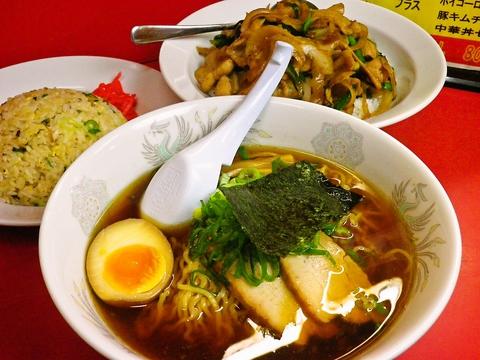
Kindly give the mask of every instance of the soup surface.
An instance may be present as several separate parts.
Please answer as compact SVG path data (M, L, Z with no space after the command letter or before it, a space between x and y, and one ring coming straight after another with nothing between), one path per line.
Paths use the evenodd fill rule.
M364 343L362 349L381 335L406 303L414 275L414 249L407 229L389 200L369 181L343 167L313 155L287 149L257 146L242 148L233 164L221 171L233 179L245 168L256 168L262 173L270 172L272 161L280 161L285 165L305 160L314 165L333 183L363 196L362 200L345 216L341 219L329 235L335 246L339 246L360 271L366 275L370 284L376 284L387 279L398 278L402 279L402 292L393 316L386 316L390 309L390 304L376 303L372 306L362 305L359 316L331 316L324 322L312 319L308 314L297 342L262 356L267 359L288 359L297 358L328 359L358 355L357 346ZM193 227L187 226L164 232L172 247L174 259L173 274L170 283L160 294L159 298L143 306L119 307L108 305L94 295L99 312L116 335L132 349L149 358L156 359L221 359L229 346L258 333L280 335L265 325L260 311L245 302L246 297L239 287L234 286L235 279L230 277L230 283L220 283L211 278L201 259L192 260L188 249ZM98 223L94 234L109 225L123 219L140 217L138 206L141 197L153 174L147 174L125 189L108 208ZM361 297L356 297L355 307L366 300ZM288 268L282 261L280 276ZM304 303L301 298L299 302L305 311ZM287 288L292 285L287 281Z

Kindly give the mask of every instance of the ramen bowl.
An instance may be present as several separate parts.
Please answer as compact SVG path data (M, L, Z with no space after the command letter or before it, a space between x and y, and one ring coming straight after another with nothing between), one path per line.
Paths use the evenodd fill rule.
M255 144L296 149L321 156L348 168L369 180L389 198L403 218L415 250L415 274L409 298L392 323L373 341L354 353L364 359L387 359L396 357L417 341L434 323L445 307L454 289L459 271L461 256L461 239L457 219L449 198L439 182L425 164L403 145L379 129L343 113L328 108L291 99L273 98L244 140L245 144ZM100 315L88 284L85 269L86 250L96 223L108 205L129 185L144 174L157 168L174 153L208 133L243 99L239 96L195 100L173 105L148 113L116 129L93 145L70 166L56 186L47 204L40 229L39 252L42 272L46 285L57 308L73 329L91 346L106 357L117 359L134 359L143 357L116 336Z

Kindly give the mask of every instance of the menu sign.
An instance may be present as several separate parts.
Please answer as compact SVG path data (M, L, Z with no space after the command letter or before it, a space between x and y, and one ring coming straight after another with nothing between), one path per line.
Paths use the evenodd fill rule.
M476 71L480 71L480 0L364 0L387 8L407 17L418 24L433 36L444 52L449 66Z

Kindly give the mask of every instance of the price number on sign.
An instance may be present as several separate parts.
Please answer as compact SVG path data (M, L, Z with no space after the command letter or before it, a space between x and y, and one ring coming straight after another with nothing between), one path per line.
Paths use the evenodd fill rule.
M468 62L480 63L480 46L477 47L473 45L467 45L465 49L465 51L463 55L463 59Z

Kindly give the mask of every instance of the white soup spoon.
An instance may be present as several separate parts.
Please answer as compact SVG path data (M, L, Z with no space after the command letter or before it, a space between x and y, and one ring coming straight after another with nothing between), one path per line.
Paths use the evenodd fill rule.
M277 41L272 56L261 76L240 105L214 130L204 137L177 153L161 166L150 182L142 198L140 205L141 216L152 221L161 228L167 228L186 223L192 219L194 209L200 206L200 200L207 200L217 187L220 172L222 165L230 165L238 149L249 130L270 99L281 79L287 67L292 55L293 47L286 42Z

